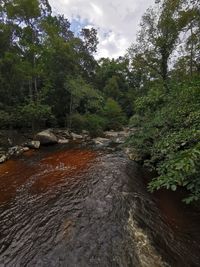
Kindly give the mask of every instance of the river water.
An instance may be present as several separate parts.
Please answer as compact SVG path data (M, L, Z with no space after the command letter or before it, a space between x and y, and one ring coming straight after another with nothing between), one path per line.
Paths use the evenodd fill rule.
M0 166L0 266L18 267L25 266L44 266L52 267L56 266L77 267L160 267L164 266L181 267L200 266L200 216L198 212L182 204L180 200L180 195L164 191L151 195L145 190L145 183L149 176L140 166L128 160L124 153L119 151L113 152L100 151L81 147L56 146L44 148L38 151L28 151L20 158L11 160Z

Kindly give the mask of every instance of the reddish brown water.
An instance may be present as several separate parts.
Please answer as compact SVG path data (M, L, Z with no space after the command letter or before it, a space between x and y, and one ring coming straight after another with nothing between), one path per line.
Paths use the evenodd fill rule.
M90 150L76 149L70 149L58 151L48 151L48 147L46 150L37 153L33 150L26 152L21 159L13 159L8 161L4 164L0 165L0 204L4 204L15 198L18 191L21 187L27 183L29 183L31 178L33 178L32 183L30 189L30 193L41 193L50 190L54 190L58 186L63 184L67 184L70 186L73 182L72 176L77 175L83 171L88 168L91 162L95 160L97 156L96 152Z
M39 266L48 266L91 267L95 266L104 267L159 267L163 266L182 267L200 266L200 214L192 208L184 205L181 200L182 195L168 191L161 191L152 196L146 191L143 181L148 175L138 166L127 159L122 153L109 154L83 148L58 147L54 146L37 151L29 151L20 158L11 160L0 166L0 266L4 267Z

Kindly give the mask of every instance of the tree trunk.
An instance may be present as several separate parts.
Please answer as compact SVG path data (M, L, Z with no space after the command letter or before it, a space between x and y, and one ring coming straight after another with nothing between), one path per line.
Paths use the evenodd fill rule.
M70 101L69 112L68 124L68 128L71 129L72 122L71 117L72 113L73 101L73 97L71 93L70 97Z
M164 53L162 54L161 69L161 73L163 81L164 86L167 92L169 91L168 82L168 62L169 56Z
M191 23L191 29L190 27L191 35L191 43L190 58L190 75L192 79L193 76L193 62L194 50L193 35L193 26Z
M33 100L33 93L32 86L32 82L33 81L29 80L29 97L32 102Z

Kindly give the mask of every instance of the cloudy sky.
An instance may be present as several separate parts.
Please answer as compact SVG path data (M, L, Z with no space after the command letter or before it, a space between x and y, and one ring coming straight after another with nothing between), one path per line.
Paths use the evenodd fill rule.
M117 57L124 54L126 50L135 39L138 26L140 22L141 17L147 8L154 3L154 0L49 0L53 10L56 13L63 14L70 20L72 29L73 31L77 32L81 28L94 26L98 31L99 44L98 47L98 52L96 56L97 58L104 57Z

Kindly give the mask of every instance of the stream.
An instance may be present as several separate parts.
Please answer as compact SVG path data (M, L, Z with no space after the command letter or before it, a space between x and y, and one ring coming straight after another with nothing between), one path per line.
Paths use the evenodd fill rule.
M181 202L181 194L165 191L161 191L153 195L147 192L145 184L150 174L137 164L129 160L125 154L121 151L112 152L104 150L97 150L86 147L65 145L61 146L45 147L38 151L30 150L19 158L10 160L0 166L0 267L21 267L25 266L50 267L60 266L71 267L161 267L169 266L174 267L191 267L200 266L200 215L197 211Z

